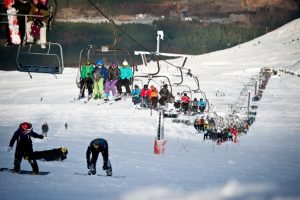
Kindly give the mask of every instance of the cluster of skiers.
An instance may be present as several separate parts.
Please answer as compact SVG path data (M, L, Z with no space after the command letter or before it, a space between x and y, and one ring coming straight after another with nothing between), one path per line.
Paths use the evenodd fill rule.
M217 145L225 141L231 141L236 143L237 137L240 133L245 132L243 133L247 132L250 123L253 123L253 121L248 121L248 120L240 124L239 123L235 124L231 124L227 127L222 128L218 127L217 126L214 117L209 116L209 115L205 116L201 114L197 115L196 116L194 122L194 126L196 130L200 133L203 133L203 139L204 141L208 139L210 140L217 141Z
M131 93L130 85L133 77L133 72L129 64L125 59L122 63L122 66L119 67L117 62L113 61L110 66L104 64L103 60L99 59L94 65L89 60L83 65L81 66L80 75L80 93L79 98L85 98L85 89L89 90L88 91L88 98L100 99L103 98L107 99L110 96L114 97L118 96L122 94L122 86L125 86L126 91L125 95L130 95Z
M17 18L20 38L20 41L16 43L24 45L26 43L32 44L33 43L41 44L41 48L46 48L46 34L47 30L50 30L51 25L53 18L52 14L53 8L48 6L48 0L16 0L12 1L6 5L7 13L10 14L18 14ZM6 28L7 46L17 42L13 42L10 34L12 27L9 27L9 23Z
M36 160L41 159L48 161L61 160L65 159L68 152L67 148L61 148L37 152L37 151L34 152L31 138L43 139L47 140L47 133L49 129L48 124L45 122L42 126L42 134L39 134L33 131L32 123L27 122L22 122L14 133L9 143L8 152L9 152L13 149L14 143L18 143L16 145L14 160L14 168L12 169L12 173L21 173L21 163L23 159L28 160L32 168L32 175L38 175L40 171ZM91 141L87 148L86 153L87 167L89 170L88 175L96 175L96 164L98 157L99 153L101 153L103 158L103 165L102 169L106 172L107 176L112 176L112 167L110 161L109 162L108 144L106 140L102 138L98 138Z

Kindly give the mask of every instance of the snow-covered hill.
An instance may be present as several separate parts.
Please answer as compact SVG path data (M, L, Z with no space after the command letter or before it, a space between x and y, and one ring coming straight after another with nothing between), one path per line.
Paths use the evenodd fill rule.
M107 199L140 200L155 199L159 200L190 199L300 199L299 187L300 183L300 137L300 112L299 108L300 90L300 77L281 72L270 79L262 98L258 103L257 116L247 135L241 136L237 145L229 142L218 145L210 141L202 142L203 135L197 134L193 127L173 122L167 118L165 122L165 137L167 141L165 155L154 155L153 150L154 138L156 134L157 114L154 110L151 116L150 110L136 110L130 100L117 102L111 105L107 104L99 105L93 100L86 104L82 102L71 102L79 93L75 83L76 69L66 68L63 75L56 77L45 74L33 74L33 80L25 73L0 71L0 145L0 167L12 167L14 155L6 150L13 133L22 121L31 121L34 129L38 133L43 122L47 121L50 127L48 141L34 140L33 145L35 151L65 146L69 149L68 158L62 162L38 162L41 171L51 171L48 176L30 176L1 173L0 191L1 199L42 199ZM242 89L249 80L257 75L261 67L288 68L294 71L299 71L300 50L300 18L274 31L252 41L226 50L195 57L187 62L186 67L191 69L192 73L199 77L201 90L204 91L217 112L225 112L228 107L236 102ZM80 176L73 173L77 172L87 172L85 156L86 149L90 141L101 136L108 140L113 173L120 178ZM103 160L99 157L97 169L100 174ZM28 162L23 160L22 169L30 169ZM193 87L194 81L187 78L184 83ZM223 92L226 96L215 96L217 91ZM162 73L168 73L167 67L163 67ZM67 122L69 127L66 131L64 125Z

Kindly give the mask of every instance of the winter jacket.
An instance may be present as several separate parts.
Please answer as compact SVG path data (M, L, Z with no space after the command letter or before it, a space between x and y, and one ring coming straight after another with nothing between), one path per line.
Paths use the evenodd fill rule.
M87 65L83 65L81 68L80 77L83 79L88 78L88 77L92 79L93 77L93 71L94 69L92 65L86 66Z
M42 131L44 132L48 132L49 128L47 124L43 124L42 127Z
M108 144L106 140L101 138L96 138L98 139L93 140L88 147L86 153L86 157L87 161L90 161L90 154L93 153L101 153L103 157L103 161L105 165L107 164L108 160ZM95 148L94 145L98 145L99 147L100 148Z
M99 78L102 78L102 76L100 72L100 69L96 66L93 71L93 80L97 82L101 79Z
M14 146L15 141L17 141L17 149L21 148L25 148L32 147L32 142L31 137L42 139L45 137L43 136L38 134L32 131L27 134L23 134L23 133L20 128L14 133L14 134L10 141L9 146L12 147Z
M47 6L43 5L44 4L39 3L36 5L32 3L31 2L31 7L29 13L29 15L37 15L46 16L50 13L48 13L48 9ZM36 17L28 16L28 21L33 21L33 18L38 18ZM37 7L38 11L36 13L36 9ZM43 20L42 18L41 20Z
M111 67L109 67L108 71L108 75L107 80L118 80L120 76L120 69L116 67L115 68Z
M190 97L186 96L182 96L181 101L184 103L189 103L190 101Z
M150 99L154 97L158 97L158 91L155 87L151 87L150 94Z
M130 66L126 66L128 67L120 67L120 79L125 79L130 80L132 78L133 74L133 73Z
M141 91L141 96L144 97L148 96L150 99L151 93L152 92L148 89L144 89L144 87Z
M102 66L100 70L100 73L104 79L104 81L106 81L108 76L108 69L106 67Z
M206 104L205 100L200 100L199 103L200 108L201 107L205 107L206 105Z
M166 99L169 98L170 93L168 89L166 88L162 88L159 93L161 97L166 98Z
M193 100L192 105L193 106L198 106L198 100Z
M140 97L141 96L141 92L140 88L135 88L137 89L133 89L131 95L132 93L132 97Z

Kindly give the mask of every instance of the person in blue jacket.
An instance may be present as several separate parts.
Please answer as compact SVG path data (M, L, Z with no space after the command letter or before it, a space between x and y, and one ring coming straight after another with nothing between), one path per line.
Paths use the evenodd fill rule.
M199 104L199 108L200 112L202 112L203 113L206 107L206 101L201 98L200 97Z
M11 151L15 142L17 141L17 143L15 152L14 165L14 169L11 171L14 173L20 173L20 165L23 158L28 158L28 160L32 168L33 172L32 174L38 174L39 170L38 165L35 158L33 154L33 150L31 137L42 139L47 138L42 135L38 134L33 131L31 123L25 122L24 122L19 125L19 128L15 131L13 136L10 141L8 149L8 151Z
M107 172L107 176L112 176L112 167L110 161L109 162L108 144L106 140L101 138L97 138L90 142L90 143L87 149L86 154L87 163L87 167L89 170L88 174L91 175L95 175L96 173L96 164L98 157L99 153L101 152L103 159L103 165L102 169ZM92 154L92 156L90 159L90 155Z
M126 60L124 60L122 64L124 65L120 67L120 78L117 83L117 89L120 96L122 93L122 86L124 85L126 90L126 94L129 95L131 94L130 86L131 82L131 79L133 75L133 73L130 66Z
M138 85L134 85L134 89L133 89L131 94L132 96L132 101L134 104L135 105L139 104L140 102L141 104L141 90Z

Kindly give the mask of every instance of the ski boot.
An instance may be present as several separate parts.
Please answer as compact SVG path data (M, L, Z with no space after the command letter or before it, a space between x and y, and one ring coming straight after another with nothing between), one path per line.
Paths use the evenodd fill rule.
M112 176L112 169L108 169L107 171L106 169L106 175L108 176Z
M88 173L88 175L95 175L96 174L96 170L95 165L91 164L90 169Z

